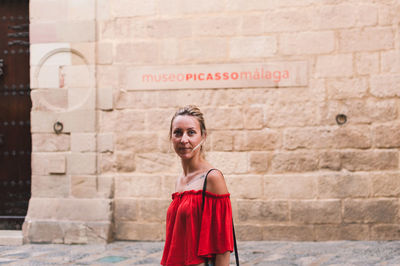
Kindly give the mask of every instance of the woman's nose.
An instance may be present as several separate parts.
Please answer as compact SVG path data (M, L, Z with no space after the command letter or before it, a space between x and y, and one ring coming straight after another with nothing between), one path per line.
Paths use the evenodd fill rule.
M183 134L181 140L181 142L185 143L188 142L188 136L185 134Z

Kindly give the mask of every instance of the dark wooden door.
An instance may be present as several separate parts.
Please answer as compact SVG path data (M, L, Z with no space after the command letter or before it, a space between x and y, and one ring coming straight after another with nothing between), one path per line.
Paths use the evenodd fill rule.
M0 229L20 229L27 211L31 188L31 149L30 116L31 105L30 94L29 55L29 0L0 0Z

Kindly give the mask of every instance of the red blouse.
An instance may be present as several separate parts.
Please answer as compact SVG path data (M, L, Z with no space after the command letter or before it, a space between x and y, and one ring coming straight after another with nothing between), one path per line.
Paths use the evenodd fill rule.
M177 192L172 194L172 201L167 211L166 230L166 238L161 265L185 265L198 264L204 262L204 258L211 258L218 254L224 253L227 251L233 252L232 213L230 198L230 194L225 194L219 195L206 191L204 211L202 216L202 190L192 190L179 193Z

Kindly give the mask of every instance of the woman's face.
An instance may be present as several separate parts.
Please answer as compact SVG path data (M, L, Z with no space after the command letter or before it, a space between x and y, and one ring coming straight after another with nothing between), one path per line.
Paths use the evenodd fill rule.
M197 147L203 139L203 137L201 134L200 124L195 117L186 115L178 115L173 121L172 125L171 140L173 144L175 152L183 159L190 159L195 155L200 153L200 147Z

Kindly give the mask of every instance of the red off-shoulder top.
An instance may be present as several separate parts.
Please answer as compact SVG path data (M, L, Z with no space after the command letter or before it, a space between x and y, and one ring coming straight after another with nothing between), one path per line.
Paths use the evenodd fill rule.
M177 192L172 194L172 201L167 211L166 228L166 238L161 265L168 265L175 266L197 264L204 262L206 258L211 258L218 254L224 253L227 251L233 252L232 213L230 198L230 194L216 194L206 191L204 210L202 215L202 190L191 190L179 193Z

